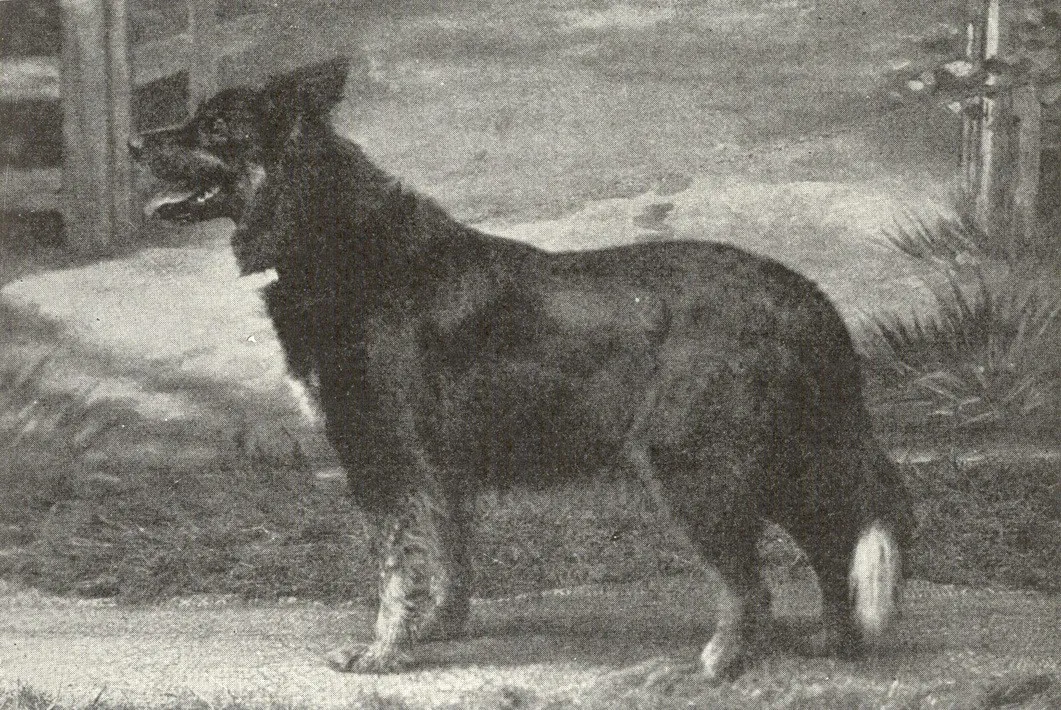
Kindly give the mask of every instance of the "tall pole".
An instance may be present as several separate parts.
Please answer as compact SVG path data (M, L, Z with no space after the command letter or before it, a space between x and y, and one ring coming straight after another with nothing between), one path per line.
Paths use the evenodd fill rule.
M61 95L64 114L63 209L68 244L73 250L84 253L102 253L129 241L132 232L131 175L127 144L131 129L130 104L130 72L126 34L126 0L61 0L64 31Z

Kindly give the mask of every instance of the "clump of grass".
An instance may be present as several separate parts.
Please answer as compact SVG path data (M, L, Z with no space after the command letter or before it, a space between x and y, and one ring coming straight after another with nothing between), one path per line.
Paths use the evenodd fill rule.
M61 331L47 324L0 306L0 324L12 337L0 347L0 575L52 592L85 596L117 596L130 600L147 600L200 592L267 598L291 595L318 598L348 598L367 595L374 575L352 535L360 532L342 495L314 489L298 439L277 423L269 429L272 440L245 423L222 425L217 417L207 414L168 423L142 417L124 404L102 397L91 383L77 390L62 385L68 354ZM186 450L196 447L206 450L204 456L189 457ZM141 450L171 451L173 455L137 453Z
M82 462L84 453L92 448L113 422L102 403L91 398L91 387L73 392L50 391L45 385L47 374L54 366L54 351L42 351L30 357L0 351L0 492L0 514L7 518L14 514L39 514L69 496L73 480L83 473Z
M889 241L902 252L914 258L935 264L949 270L969 260L983 262L986 256L982 245L987 241L986 235L969 213L969 206L959 198L955 214L931 220L911 212L886 235Z
M45 352L24 360L11 359L0 363L0 451L10 455L25 450L32 442L46 437L74 451L89 447L101 429L100 408L91 401L91 387L70 393L49 393L42 386L47 371L54 366L54 354Z
M1000 262L989 259L983 245L989 239L967 216L930 222L913 217L888 236L898 249L936 266L937 279L930 282L937 306L936 311L911 317L887 316L876 319L871 346L878 375L882 376L894 399L912 407L916 418L932 417L953 430L981 429L991 425L1012 427L1019 422L1035 428L1044 426L1061 411L1061 282L1054 271L1037 260L1013 258Z

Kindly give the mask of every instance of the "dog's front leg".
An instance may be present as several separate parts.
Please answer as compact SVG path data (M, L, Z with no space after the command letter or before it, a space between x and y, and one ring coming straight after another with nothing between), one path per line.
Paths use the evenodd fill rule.
M368 528L379 563L379 594L373 641L367 645L340 650L329 656L329 663L337 670L345 672L381 674L399 672L412 664L411 652L414 632L429 603L429 586L428 562L421 535L415 530L417 519L413 505L406 505L401 510L380 514L369 514Z
M468 487L465 477L437 464L433 451L421 435L421 414L437 406L433 390L424 379L425 358L414 327L380 331L365 349L368 365L366 381L372 382L376 407L370 435L358 437L358 441L372 441L377 470L389 472L385 479L372 476L357 479L368 510L385 511L377 514L380 568L380 593L374 642L338 660L342 670L379 673L395 671L408 664L413 639L450 638L460 634L468 617L468 564L466 548Z
M444 497L437 497L422 513L423 542L430 572L429 587L430 603L418 622L415 634L418 641L434 641L458 638L464 634L470 610L469 602L471 574L468 550L471 511L470 507L474 502L474 496L451 491Z

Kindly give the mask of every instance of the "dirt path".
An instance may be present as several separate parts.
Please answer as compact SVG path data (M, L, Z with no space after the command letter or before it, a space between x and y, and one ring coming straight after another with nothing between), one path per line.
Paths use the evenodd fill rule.
M0 598L0 688L21 682L82 705L101 695L108 700L162 704L184 696L211 702L232 700L306 703L317 708L394 698L418 707L458 706L501 707L512 697L591 702L616 670L656 658L690 658L711 628L710 582L693 579L670 579L616 587L475 603L473 635L468 641L423 646L421 670L380 678L332 673L321 662L323 651L352 637L366 639L369 615L365 609L302 603L260 605L187 601L147 608L43 599L35 595L10 593ZM781 656L768 660L774 675L789 669L804 677L852 676L861 682L927 685L958 689L975 686L995 676L1061 675L1061 599L1029 593L974 591L913 582L908 590L904 614L884 657L855 664ZM795 585L785 591L774 611L784 617L798 617L814 607L809 586Z

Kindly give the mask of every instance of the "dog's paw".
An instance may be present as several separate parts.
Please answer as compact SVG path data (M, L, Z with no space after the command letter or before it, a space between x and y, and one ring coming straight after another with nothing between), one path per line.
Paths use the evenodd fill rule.
M412 667L412 658L409 654L391 647L375 644L349 647L333 651L325 656L329 667L338 672L379 675L397 673Z
M733 629L724 629L717 631L700 656L702 677L709 683L715 685L734 681L752 667L757 664L771 646L771 642L777 635L777 628L767 619L752 619L743 628Z

